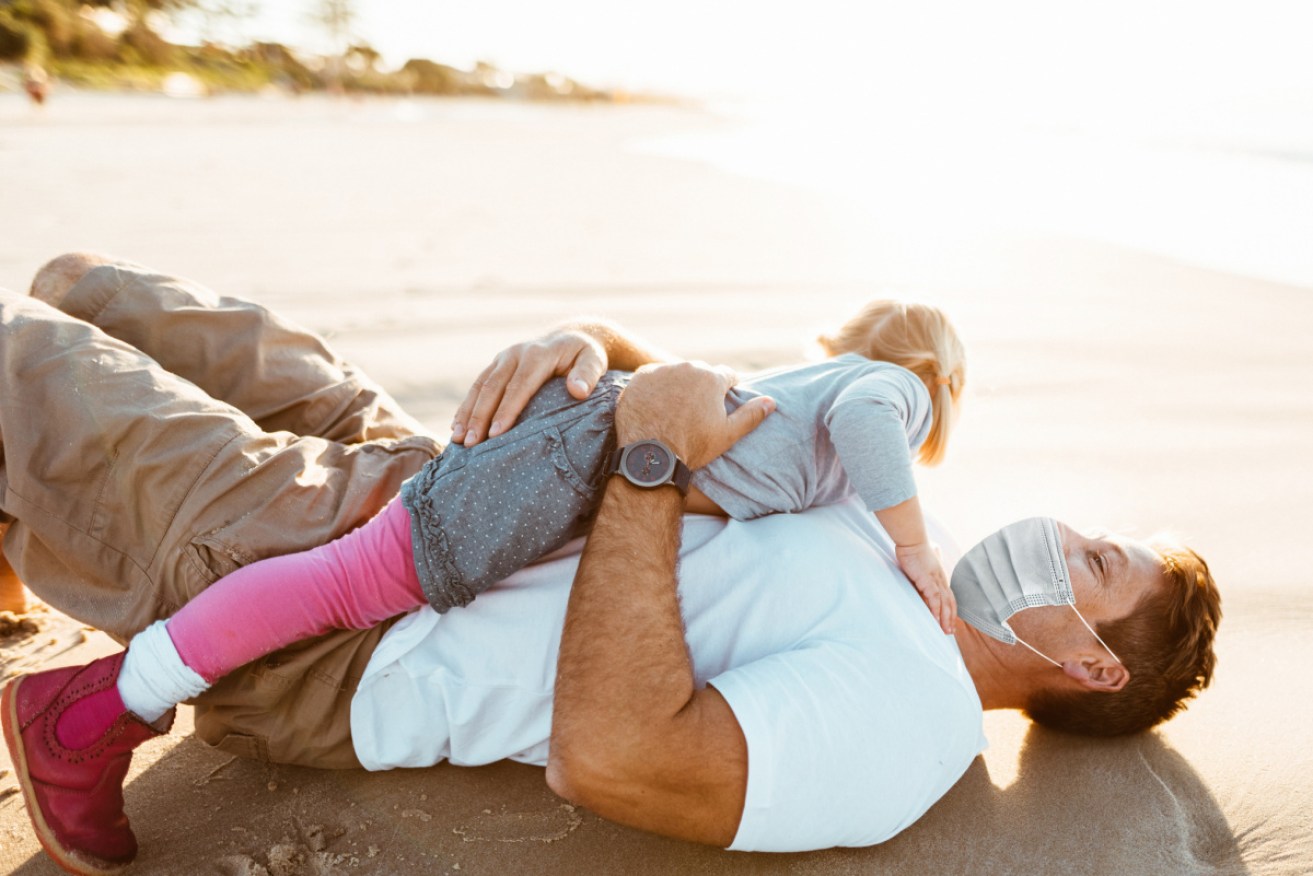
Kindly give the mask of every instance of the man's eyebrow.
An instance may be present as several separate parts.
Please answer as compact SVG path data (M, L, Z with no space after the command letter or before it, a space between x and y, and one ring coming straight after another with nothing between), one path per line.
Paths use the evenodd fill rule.
M1129 556L1124 546L1119 543L1114 541L1110 541L1109 545L1114 558L1112 565L1117 579L1125 579L1129 574Z

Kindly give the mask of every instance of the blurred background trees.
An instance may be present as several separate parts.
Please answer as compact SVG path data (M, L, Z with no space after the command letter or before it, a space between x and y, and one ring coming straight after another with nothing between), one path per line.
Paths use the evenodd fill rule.
M0 60L43 62L52 58L83 57L95 60L110 60L116 56L116 40L81 13L82 5L70 0L13 0L0 8Z
M308 0L308 18L323 34L326 51L315 53L275 43L247 41L242 28L259 7L259 0L0 0L0 61L44 68L63 81L82 87L158 90L166 79L181 74L196 81L200 93L278 89L294 93L318 89L339 93L477 95L539 100L606 100L611 96L554 73L518 75L481 65L469 72L424 59L411 59L397 70L385 70L381 54L356 36L357 0ZM177 45L164 37L168 24L184 18L202 37L199 45Z

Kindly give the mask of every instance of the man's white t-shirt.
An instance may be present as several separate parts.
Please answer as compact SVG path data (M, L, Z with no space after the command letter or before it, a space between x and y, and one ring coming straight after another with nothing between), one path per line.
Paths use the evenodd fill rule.
M744 812L732 850L785 851L882 843L915 821L957 781L984 746L981 703L952 637L945 636L894 560L891 544L870 513L852 502L741 522L697 515L685 518L678 591L697 682L711 684L726 698L747 739L749 772ZM441 615L424 608L394 625L376 649L352 702L351 725L356 754L367 770L430 766L445 759L462 766L507 759L545 765L559 640L581 540L484 592L470 605Z

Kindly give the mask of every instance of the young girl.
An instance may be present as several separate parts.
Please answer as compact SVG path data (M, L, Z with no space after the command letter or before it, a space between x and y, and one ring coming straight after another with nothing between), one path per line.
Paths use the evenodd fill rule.
M57 725L77 737L95 739L127 712L147 723L157 722L177 703L198 695L230 671L281 647L338 628L364 629L428 603L440 612L470 602L478 593L582 532L600 500L607 458L615 448L612 424L616 404L629 375L610 371L584 402L570 397L562 380L551 381L533 397L514 429L471 446L452 445L405 484L400 495L372 520L343 537L313 550L254 562L214 583L167 621L157 621L130 641L115 687L67 703ZM686 509L744 519L779 512L794 512L859 495L895 543L897 561L947 633L952 632L955 608L945 571L926 534L911 470L913 452L926 464L937 464L944 454L965 380L964 350L947 318L935 307L876 300L833 334L820 338L827 360L760 373L731 391L726 402L731 410L762 394L775 399L776 411L726 453L692 475ZM13 736L9 707L21 678L6 691L6 737Z

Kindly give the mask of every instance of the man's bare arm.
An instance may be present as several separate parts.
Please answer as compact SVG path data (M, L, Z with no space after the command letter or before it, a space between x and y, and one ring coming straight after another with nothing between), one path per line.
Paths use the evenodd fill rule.
M647 364L675 361L670 355L606 320L585 318L564 323L540 338L514 345L501 351L476 379L453 419L451 440L470 446L488 437L493 437L511 428L530 399L552 377L566 377L569 391L578 399L586 398L607 369L635 371Z
M614 477L605 495L573 585L560 649L548 773L548 784L561 795L609 819L662 834L722 846L731 844L741 818L747 778L747 744L732 711L717 690L696 687L679 609L676 580L682 501L675 489L642 490ZM757 425L773 407L769 400L759 400L726 417L722 397L732 381L721 372L686 364L640 372L622 396L616 422L620 443L659 437L694 468L703 465Z
M601 345L609 360L608 368L627 371L636 371L647 365L680 361L680 359L646 341L612 321L598 318L580 318L566 322L555 328L554 332L581 332Z

